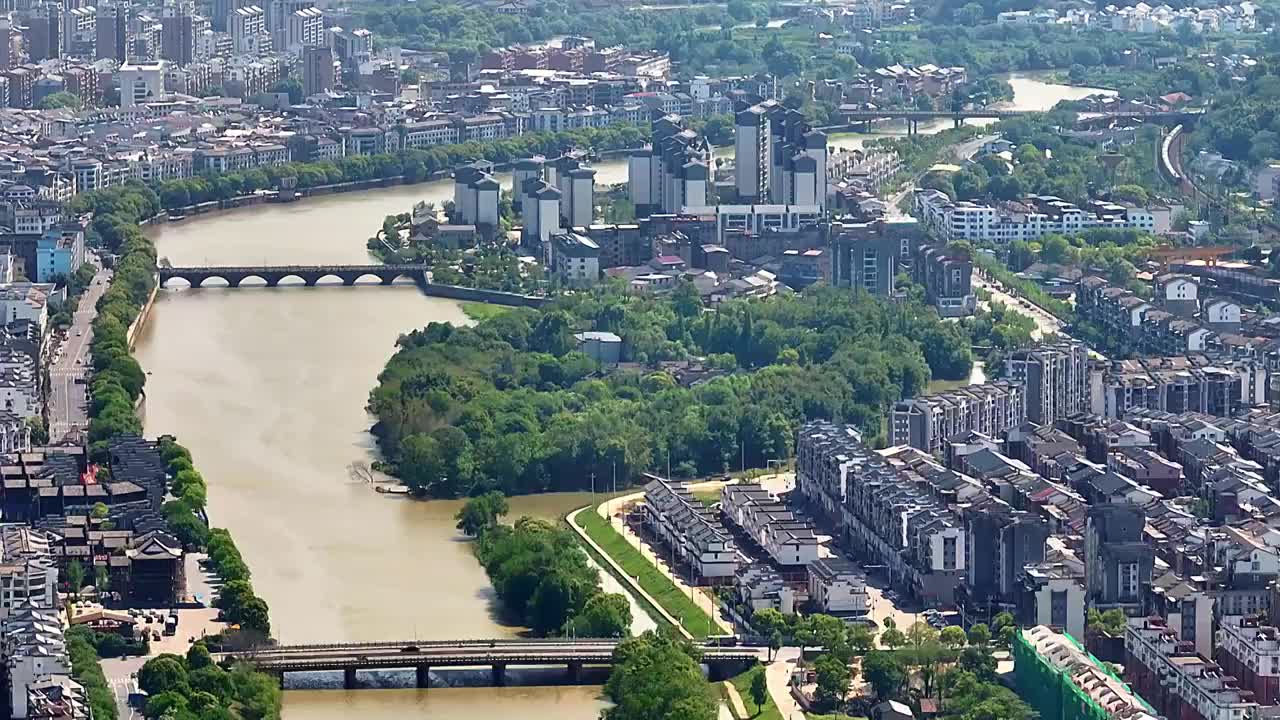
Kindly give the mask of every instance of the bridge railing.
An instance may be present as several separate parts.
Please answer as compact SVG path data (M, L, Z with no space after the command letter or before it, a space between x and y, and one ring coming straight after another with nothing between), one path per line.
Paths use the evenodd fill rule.
M441 666L477 666L494 664L513 665L540 665L576 662L608 664L614 659L612 648L586 646L576 649L569 648L559 651L536 652L531 650L500 652L461 652L446 654L409 653L400 655L378 655L371 657L353 654L341 656L316 658L303 656L265 659L254 663L261 669L283 671L331 670L350 667L369 668L390 668L409 667L423 664ZM703 654L703 660L709 662L743 662L760 659L760 653L743 649L720 649Z
M252 650L219 653L224 655L247 656L266 654L313 651L317 650L374 649L384 648L399 649L407 647L500 647L550 645L604 645L615 646L619 641L615 639L585 638L570 640L563 638L530 638L508 639L378 641L368 642L299 644L266 646Z
M579 647L588 648L615 647L620 641L616 639L590 638L523 638L519 639L500 639L362 642L348 643L325 643L267 646L252 650L215 653L220 656L249 658L266 655L302 654L318 651L353 651L386 649L401 650L410 647L426 648L491 649L504 649L545 646ZM707 644L700 646L705 652L718 652L749 651L761 649L754 645L743 645L732 647Z

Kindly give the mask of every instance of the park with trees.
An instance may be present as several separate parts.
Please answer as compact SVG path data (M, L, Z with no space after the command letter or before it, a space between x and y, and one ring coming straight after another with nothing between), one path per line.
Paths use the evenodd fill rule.
M606 695L615 704L601 713L604 720L715 720L717 716L717 701L710 684L704 679L699 665L700 653L695 646L668 633L650 631L621 643L615 652L615 664L605 688Z
M457 514L458 529L475 538L475 554L485 570L507 616L541 636L556 636L621 638L629 636L632 616L629 600L623 595L603 592L598 573L572 533L545 520L523 517L510 527L501 522L509 507L501 492L491 491L468 500Z
M817 712L866 716L872 703L887 700L899 700L919 711L920 700L928 698L937 702L943 720L973 720L980 718L1007 720L1031 720L1035 714L1013 693L997 683L995 649L1008 649L1018 628L1009 612L997 615L990 626L976 623L967 633L956 625L938 629L920 621L902 630L890 618L880 633L865 625L849 625L837 618L821 614L785 615L769 608L755 612L750 620L755 632L781 639L782 644L817 650L811 664L816 680L813 699ZM850 693L855 676L868 688L866 694Z
M724 303L716 312L704 312L697 291L687 282L665 297L640 297L610 283L585 292L559 296L539 310L515 309L484 320L472 328L436 323L402 336L368 401L387 468L421 496L450 497L496 489L515 494L587 488L592 477L628 482L646 470L670 467L677 477L703 476L741 467L765 467L769 460L790 458L797 424L808 417L856 423L871 438L883 438L882 417L893 402L920 392L932 378L966 379L972 366L969 335L957 324L942 322L932 310L911 302L893 303L832 288L814 288L803 295ZM615 332L622 338L624 367L607 369L577 349L574 333L591 330ZM695 368L703 381L693 387L677 382L677 368Z

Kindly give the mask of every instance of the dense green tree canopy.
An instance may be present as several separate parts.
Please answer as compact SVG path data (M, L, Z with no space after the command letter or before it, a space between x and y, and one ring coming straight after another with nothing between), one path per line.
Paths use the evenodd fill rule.
M510 493L587 488L591 478L628 480L649 469L671 467L689 474L710 474L741 465L764 467L769 459L789 458L796 426L806 418L826 418L859 424L873 437L880 433L883 413L891 403L921 391L933 376L964 379L972 368L966 332L912 303L889 303L841 290L815 287L801 296L776 297L765 301L727 303L715 312L702 312L697 302L685 304L681 292L658 298L636 297L611 286L559 298L541 311L514 310L465 328L436 323L402 337L369 400L381 446L402 479L418 491L438 496L468 495L473 487L498 487ZM575 348L574 333L587 330L611 331L623 338L622 357L631 364L618 369L602 368ZM678 381L676 370L644 365L698 356L718 358L716 365L739 368L692 386Z
M573 634L591 637L624 637L629 634L631 619L630 608L625 596L602 593L597 570L590 565L575 536L546 522L524 517L513 526L493 525L482 532L476 546L476 555L485 569L505 611L540 635Z
M606 692L615 705L604 712L605 720L652 720L659 717L668 720L714 720L717 711L711 688L702 676L696 648L680 641L650 632L621 644L617 649L615 665L606 687Z

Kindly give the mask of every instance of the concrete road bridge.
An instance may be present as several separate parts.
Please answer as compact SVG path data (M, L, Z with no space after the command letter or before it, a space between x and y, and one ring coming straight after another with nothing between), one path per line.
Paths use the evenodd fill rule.
M260 671L283 677L286 673L342 670L345 688L357 688L357 671L387 669L415 669L418 687L427 687L431 668L491 668L493 685L503 686L508 667L565 666L570 682L577 681L584 666L611 666L614 661L614 652L620 641L609 639L514 639L447 641L414 641L367 643L290 645L265 647L250 651L217 653L213 659L250 662ZM713 679L724 679L760 661L768 651L764 648L704 646L702 661Z
M937 110L921 110L861 109L856 106L846 105L840 108L839 113L848 125L819 128L830 132L853 130L870 131L870 125L873 121L898 119L907 121L908 135L917 134L919 122L941 119L951 119L955 128L961 127L966 119L1006 119L1044 113L1040 111L1001 109L976 109L959 111ZM1129 118L1153 122L1189 122L1203 113L1200 109L1164 111L1112 111L1096 113L1080 113L1080 122L1093 123L1104 120Z

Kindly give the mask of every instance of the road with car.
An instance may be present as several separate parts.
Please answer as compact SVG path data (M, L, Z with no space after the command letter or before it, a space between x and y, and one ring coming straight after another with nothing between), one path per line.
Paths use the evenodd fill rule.
M84 430L88 424L88 373L91 369L90 350L93 335L92 323L97 314L96 304L108 287L112 274L110 270L100 267L92 282L82 295L69 328L58 338L49 372L49 390L47 412L50 442L57 443Z

